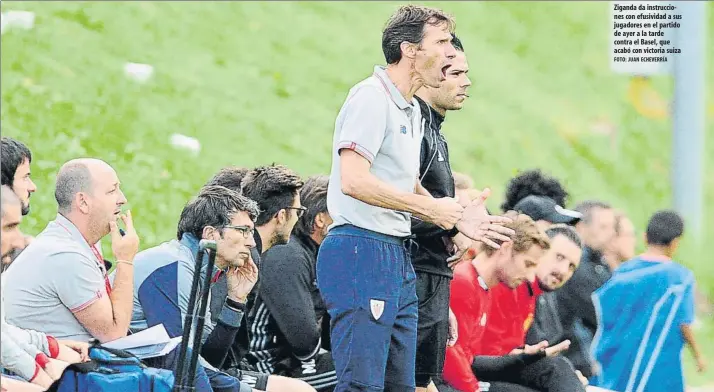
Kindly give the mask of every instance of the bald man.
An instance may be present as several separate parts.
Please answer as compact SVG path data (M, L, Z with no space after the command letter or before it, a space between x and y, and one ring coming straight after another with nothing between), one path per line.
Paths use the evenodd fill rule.
M20 255L6 273L5 312L7 321L21 328L37 330L62 339L85 341L95 338L105 342L126 336L131 318L133 305L133 260L138 248L139 240L134 228L130 212L122 214L121 208L127 201L120 188L120 182L114 169L105 162L97 159L76 159L63 164L57 176L55 194L58 210L57 216ZM95 245L111 232L112 252L116 259L116 275L112 286L109 281L103 258ZM125 235L119 234L118 219L125 224Z

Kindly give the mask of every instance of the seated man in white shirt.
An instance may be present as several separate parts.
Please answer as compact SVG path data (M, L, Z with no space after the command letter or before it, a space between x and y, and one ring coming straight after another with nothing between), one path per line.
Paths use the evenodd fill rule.
M95 159L78 159L64 163L57 176L55 195L58 206L58 214L13 263L6 272L5 297L5 310L6 320L17 327L44 332L57 338L84 341L95 338L104 343L127 335L132 314L133 272L133 260L138 248L139 239L134 229L131 214L121 215L121 206L126 203L116 172L105 162ZM109 282L103 259L95 245L111 231L112 237L112 248L117 264L113 287ZM118 218L125 223L125 235L121 236L117 223Z

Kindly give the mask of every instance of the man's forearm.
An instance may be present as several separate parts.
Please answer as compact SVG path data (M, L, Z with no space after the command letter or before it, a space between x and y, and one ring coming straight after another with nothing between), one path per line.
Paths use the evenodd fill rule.
M416 194L428 197L433 197L433 195L419 182L417 182L415 188L415 192Z
M114 282L110 296L110 300L112 305L113 319L114 325L118 333L123 337L127 333L131 321L133 306L133 266L123 262L117 264Z
M342 191L347 195L355 198L365 203L387 209L411 213L418 218L424 220L431 221L432 211L430 207L431 196L426 196L418 194L405 192L400 191L394 187L380 180L371 173L355 173L353 172L342 176Z
M684 339L689 346L692 353L695 359L702 358L692 329L690 325L686 324L681 324L680 329Z

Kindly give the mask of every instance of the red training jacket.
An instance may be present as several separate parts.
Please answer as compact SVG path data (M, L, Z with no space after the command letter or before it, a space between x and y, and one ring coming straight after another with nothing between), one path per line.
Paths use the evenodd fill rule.
M492 302L489 314L488 324L484 332L481 350L477 355L491 355L500 356L509 354L513 349L523 346L525 342L526 334L533 320L537 297L543 293L538 284L526 282L522 284L515 289L511 289L504 284L499 284L491 289Z
M450 288L450 306L458 322L458 341L453 347L447 347L443 376L444 380L453 387L464 392L475 392L479 390L478 381L473 372L471 367L474 357L481 349L482 336L485 329L491 300L490 292L484 281L479 276L472 263L461 263L454 269L454 276Z

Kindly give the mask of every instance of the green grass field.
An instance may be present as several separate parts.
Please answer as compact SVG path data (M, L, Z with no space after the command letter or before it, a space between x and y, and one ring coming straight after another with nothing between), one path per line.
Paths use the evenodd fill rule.
M145 249L173 237L182 206L214 172L226 165L286 164L306 176L328 172L334 119L351 85L371 74L372 65L383 62L380 43L381 27L398 3L376 2L244 2L188 3L154 2L29 2L3 2L2 10L28 10L37 13L34 30L6 32L2 37L2 134L24 140L34 152L33 176L39 188L32 201L33 211L22 227L27 233L37 234L56 213L53 197L54 176L61 162L80 156L101 157L117 168ZM495 191L489 206L498 208L506 181L519 170L539 167L562 179L572 194L570 205L585 198L604 198L629 213L641 231L650 213L669 206L670 119L646 117L636 110L627 94L630 78L609 71L610 2L450 2L437 5L453 13L471 65L471 98L462 111L451 113L444 126L456 169L473 175L480 187L490 186ZM708 94L706 202L714 202L714 126L712 49L708 50ZM698 273L700 287L714 295L714 264L689 241L679 258ZM155 67L155 78L145 85L128 80L123 73L124 62L148 63ZM203 146L198 157L170 147L169 138L173 132L198 138ZM700 334L704 352L714 353L714 326L708 318ZM671 97L671 79L662 77L651 80L655 92L665 101ZM602 120L614 124L619 131L614 139L592 130ZM714 375L694 375L688 360L688 381L695 386L714 379ZM708 4L709 37L714 36L714 6ZM714 241L714 230L709 226L704 243Z

